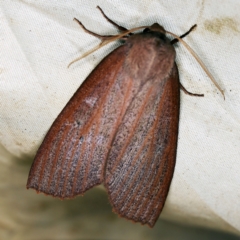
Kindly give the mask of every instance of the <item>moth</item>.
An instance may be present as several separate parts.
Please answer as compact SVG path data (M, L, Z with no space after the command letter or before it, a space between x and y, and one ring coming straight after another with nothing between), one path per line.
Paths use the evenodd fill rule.
M167 31L156 22L152 25L135 28L130 30L118 25L106 16L102 10L98 7L106 19L116 27L121 33L114 36L101 36L86 29L82 23L75 19L86 32L101 39L100 47L114 40L121 39L125 43L106 56L87 78L69 101L52 125L41 145L37 153L31 168L26 188L33 188L40 192L63 199L73 197L84 194L88 189L103 183L107 191L114 212L127 219L153 227L162 211L167 196L174 171L177 149L180 97L180 88L189 95L198 96L204 95L190 93L181 85L175 58L176 53L173 44L179 41L186 45L181 39L190 33L196 27L194 26L186 33L181 36L171 40L166 35ZM134 34L133 32L144 28L143 32ZM222 92L217 83L213 80L218 89ZM91 51L84 55L88 55Z

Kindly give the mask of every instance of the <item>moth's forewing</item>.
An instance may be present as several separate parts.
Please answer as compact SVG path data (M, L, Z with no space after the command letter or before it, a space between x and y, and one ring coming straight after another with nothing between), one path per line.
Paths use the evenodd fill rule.
M132 46L128 51L127 66L122 69L126 76L132 76L133 90L136 93L124 115L112 144L107 161L105 185L115 212L121 216L126 218L143 224L147 224L152 227L155 223L164 205L173 175L176 157L178 130L179 115L180 89L178 72L176 64L174 62L175 56L175 52L173 48L166 39L162 39L157 36L153 36L150 34L141 34L134 37L130 42Z
M80 87L64 108L52 125L41 145L37 153L30 171L27 184L27 188L33 188L40 192L62 198L70 198L83 193L90 188L103 182L104 167L111 144L122 114L121 111L126 100L122 96L124 93L118 90L121 84L128 84L125 82L119 82L118 76L121 71L124 60L124 50L125 46L121 46L106 57L93 71Z

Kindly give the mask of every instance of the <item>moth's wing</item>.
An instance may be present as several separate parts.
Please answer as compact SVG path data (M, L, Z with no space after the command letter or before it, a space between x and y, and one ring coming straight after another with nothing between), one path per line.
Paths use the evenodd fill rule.
M129 90L126 88L132 80L126 78L122 79L121 70L123 64L125 51L125 46L121 46L105 58L95 69L89 76L77 91L59 115L51 127L37 153L31 168L27 184L27 188L33 188L40 192L62 198L70 198L83 193L87 190L103 181L103 172L107 155L114 135L124 112L125 100L125 96Z
M132 102L126 112L115 138L107 161L106 174L104 182L108 192L110 200L116 213L123 217L144 224L148 224L151 228L155 224L164 205L170 185L174 170L176 155L179 117L179 79L176 65L175 64L170 75L165 83L153 84L145 84Z

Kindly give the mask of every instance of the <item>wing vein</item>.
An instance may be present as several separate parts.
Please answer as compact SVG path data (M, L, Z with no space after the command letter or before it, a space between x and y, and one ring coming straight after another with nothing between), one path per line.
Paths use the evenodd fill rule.
M60 145L56 145L57 147L57 149L53 152L57 153L54 155L54 158L52 162L53 162L52 164L52 168L50 170L50 177L49 175L47 190L49 190L49 186L51 181L52 181L53 170L55 167L58 160L58 158L57 157L60 151L59 150L61 146L61 143ZM46 171L46 163L49 159L48 157L44 159L42 169L41 167L41 172L38 184L39 185L39 189L41 189L41 186L43 182L42 179L44 175L44 171ZM59 140L58 143L60 140L60 139L64 139L67 133L67 131L65 131L64 133L63 131L63 136L61 136ZM48 150L50 153L51 154L53 150L54 149L48 149ZM61 133L62 132L58 133L61 134Z
M153 89L154 88L150 88L150 89L146 95L146 101L144 101L144 104L143 104L138 112L138 114L135 121L134 120L134 125L133 125L131 133L127 140L122 148L122 149L115 162L114 161L114 165L112 167L112 172L114 172L115 171L117 166L118 166L120 161L121 161L122 157L125 152L126 148L128 147L129 143L132 138L133 134L134 136L134 131L136 128L140 118L143 113L144 107L145 107L147 103L147 99L148 99Z
M83 135L89 132L89 128L90 130L93 124L93 121L97 118L98 120L97 116L102 113L100 111L96 111L96 113L92 116L90 121L88 122L84 128L83 132L82 136ZM103 106L106 102L108 95L109 94L105 94L98 107L98 109L103 109ZM76 175L78 172L80 168L83 163L80 161L78 161L74 175L73 179L75 179ZM110 81L111 83L108 87L106 92L109 92L110 90L113 86L115 82L116 81ZM73 185L72 192L73 193L74 193L76 186L76 182L75 180ZM116 79L116 74L117 76L118 72L116 72L113 77L113 79ZM86 145L86 141L85 140L83 146L84 146L83 150L84 150ZM88 163L89 165L89 160ZM85 174L86 176L86 173Z

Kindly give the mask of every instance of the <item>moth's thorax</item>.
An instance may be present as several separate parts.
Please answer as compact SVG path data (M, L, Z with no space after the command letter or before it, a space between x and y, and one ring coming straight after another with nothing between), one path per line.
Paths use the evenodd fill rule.
M125 62L125 67L131 76L135 78L148 79L154 78L154 76L159 76L161 79L165 79L170 74L174 64L175 58L175 48L171 45L170 40L166 37L164 33L160 32L154 32L150 30L141 33L130 36L126 43L127 51L127 56Z

